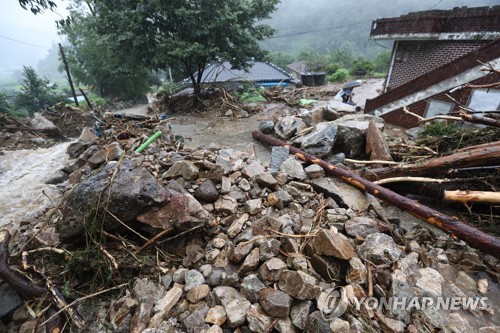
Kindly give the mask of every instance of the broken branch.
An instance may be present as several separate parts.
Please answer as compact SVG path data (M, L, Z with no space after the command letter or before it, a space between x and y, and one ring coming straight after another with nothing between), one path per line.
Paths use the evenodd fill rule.
M466 191L460 190L452 191L448 191L444 190L444 201L466 203L471 202L494 203L500 203L500 192L476 191Z
M301 160L319 165L329 174L339 178L345 182L361 190L392 204L397 207L406 211L412 215L448 233L455 238L462 239L471 246L477 248L498 258L500 257L500 239L472 227L462 222L455 216L451 217L425 206L420 204L416 201L400 195L394 192L373 183L345 169L339 168L332 164L320 159L301 150L286 144L279 140L273 138L258 131L252 131L253 138L269 146L286 146L292 154ZM498 154L500 157L500 148Z

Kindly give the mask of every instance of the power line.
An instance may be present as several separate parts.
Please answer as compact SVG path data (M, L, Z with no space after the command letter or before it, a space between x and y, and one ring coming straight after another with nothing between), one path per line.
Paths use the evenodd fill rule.
M0 37L5 39L13 41L19 43L31 46L36 47L47 49L51 48L49 47L43 46L29 43L21 41L11 38L8 37L3 35L0 35Z
M267 38L269 39L273 39L286 37L293 36L310 33L315 32L326 31L333 30L341 28L363 24L370 22L372 22L372 20L364 20L366 21L362 21L345 25L333 26L327 28L311 30L298 32L281 35L274 36Z
M444 1L446 0L441 0L439 1L434 5L427 10L430 10L434 8Z

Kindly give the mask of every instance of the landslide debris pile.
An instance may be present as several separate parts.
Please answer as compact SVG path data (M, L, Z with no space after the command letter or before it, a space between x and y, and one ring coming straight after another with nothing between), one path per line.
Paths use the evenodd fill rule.
M445 235L422 226L409 215L381 205L377 199L335 179L325 177L322 169L315 165L307 166L289 154L286 147L273 147L270 165L257 161L251 144L244 150L182 149L181 139L169 133L166 122L158 122L151 129L121 126L108 133L107 140L96 138L88 128L67 150L73 160L64 168L69 174L67 198L48 214L46 222L19 234L13 243L11 265L18 263L21 249L28 250L29 263L63 291L68 303L75 300L74 308L85 321L85 330L96 332L469 332L497 325L494 306L498 301L499 261ZM32 311L38 305L49 306L49 299L30 301L20 308L8 284L0 285L2 303L13 305L2 312L4 327L0 322L0 331L27 332L49 318L53 312ZM392 309L364 306L362 300L372 297L378 299L393 297L487 297L486 306L473 310L462 309L462 303L452 311L412 304ZM315 153L321 155L326 144L332 149L331 126L323 128L320 122L309 136L316 135ZM291 138L297 131L297 119L284 117L272 128L280 137ZM164 134L140 154L133 153L153 132L160 129ZM346 123L361 126L356 120L335 123L335 130L355 139L361 130L341 129ZM356 145L343 140L341 149L346 156L356 156ZM64 311L59 315L62 323L75 328L75 315ZM13 268L0 264L0 275ZM309 138L302 136L301 143L307 147ZM35 283L39 283L40 274L32 273ZM287 135L289 126L296 129Z

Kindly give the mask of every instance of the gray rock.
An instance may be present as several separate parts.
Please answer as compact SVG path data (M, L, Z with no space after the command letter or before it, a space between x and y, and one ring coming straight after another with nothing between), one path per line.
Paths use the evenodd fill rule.
M265 172L265 173L257 175L255 178L255 181L261 186L266 187L271 189L275 189L276 188L278 184L276 179L268 172Z
M213 289L213 292L218 303L222 305L225 308L230 303L235 300L243 300L245 299L235 288L227 286L218 286Z
M397 246L393 239L389 236L385 234L378 233L368 235L362 245L358 246L358 253L360 257L373 263L376 265L384 264L391 265L398 260L402 256L402 252Z
M289 255L287 259L287 263L288 267L293 268L291 269L307 272L308 262L307 258L305 256L295 253L289 253Z
M230 192L232 183L231 179L227 177L222 177L221 183L221 187L220 192L222 194L226 194Z
M254 215L259 213L262 209L262 199L258 198L259 199L254 199L246 201L244 208L245 212L249 213L250 215Z
M345 163L345 159L346 157L344 153L343 152L339 152L341 153L334 154L329 160L330 163L335 165L338 164L343 164Z
M242 172L242 174L251 179L252 178L256 177L256 176L265 172L265 170L261 164L260 162L256 161L244 166Z
M367 279L367 270L365 266L359 258L355 257L354 257L349 260L349 264L348 273L346 277L346 282L349 283L353 283L362 284L366 283Z
M210 324L219 325L223 325L227 318L226 313L223 307L219 305L218 305L211 308L210 308L205 318L205 322Z
M19 295L6 283L2 283L0 286L0 299L2 300L0 303L0 318L10 313L19 307L23 305L23 301Z
M246 314L250 308L251 304L248 300L244 299L235 299L224 307L226 312L227 318L226 325L231 328L235 328L244 324L246 320Z
M169 289L173 281L173 273L170 271L165 274L161 276L161 282L163 286L165 289Z
M307 152L311 154L322 158L330 154L334 145L336 139L337 131L337 123L332 123L324 122L316 125L314 130L310 133L301 138L301 148Z
M264 120L260 122L259 126L259 130L264 134L272 134L274 131L274 124L272 120Z
M329 323L325 318L322 312L318 310L310 314L310 315L307 322L306 328L304 332L309 333L324 332L328 332L330 331L330 327Z
M303 180L307 178L305 174L304 169L302 165L297 159L296 157L292 156L290 156L281 166L281 171L286 174L291 178L297 179L299 180Z
M208 305L203 306L195 310L185 318L182 322L184 326L188 332L199 332L205 329L209 329L209 325L205 323L205 318L209 311Z
M228 286L238 288L240 287L240 279L237 272L226 272L224 277L224 273L222 276L223 276L222 285L224 286Z
M96 209L96 202L99 202L99 198L107 198L101 201L101 205L106 205L108 211L125 223L135 222L137 215L151 208L156 207L168 202L169 196L160 182L145 169L134 165L130 160L123 160L113 180L113 185L109 186L110 179L115 170L116 163L109 163L98 172L79 183L69 194L62 209L63 221L57 226L61 242L68 241L83 234L85 229L81 221L89 221L88 214ZM122 225L108 213L103 220L105 229L113 229ZM131 183L130 179L137 180Z
M290 318L288 316L287 318L283 318L278 320L274 326L274 328L277 332L282 333L296 333L297 331L296 327L293 324Z
M251 185L250 184L247 180L243 178L243 180L242 178L238 184L238 187L243 191L247 192L251 189Z
M281 259L274 257L264 262L259 269L259 275L261 279L267 282L278 282L283 271L287 266Z
M272 322L272 318L266 314L261 306L257 304L253 304L247 312L247 319L250 331L253 332L264 333Z
M391 318L386 317L385 319L384 317L385 324L389 327L392 332L399 333L404 333L405 331L406 326L403 322L395 320ZM465 331L460 330L456 332L469 332L473 330L463 330Z
M365 153L365 142L366 140L365 135L369 125L370 120L374 119L378 128L383 128L384 124L383 119L368 115L348 115L350 116L345 116L335 121L338 125L337 137L333 149L337 152L342 152L349 158L357 157Z
M215 186L211 180L208 179L201 183L195 191L193 195L195 198L203 202L209 203L213 203L214 202L218 199L219 195L219 194Z
M319 178L323 176L325 172L324 171L322 167L316 164L312 164L304 169L305 172L308 178L309 177L311 179Z
M217 156L216 161L216 165L222 168L223 170L223 175L220 175L221 178L224 175L226 175L233 171L233 166L230 161L229 158L224 158L220 156ZM219 178L217 177L208 177L212 179L215 178Z
M143 304L150 304L147 302L141 302L140 309L144 309L143 311L139 311L143 313L149 320L149 327L152 328L158 327L163 320L177 303L182 295L182 286L178 284L174 284L174 286L168 291L164 297L160 299L154 304L154 308L153 310L154 316L149 319L151 309L148 307L143 308ZM136 311L133 316L135 317L138 311Z
M258 292L258 296L260 304L268 315L272 317L276 317L283 318L289 316L292 300L292 298L287 294L281 291L270 288L264 288Z
M416 293L422 297L438 297L442 296L442 284L444 280L443 276L439 272L432 268L426 267L428 268L422 268L418 270L420 277L418 277L415 285L417 289Z
M233 214L237 211L238 205L237 200L227 195L223 195L218 198L218 199L214 204L215 210L220 213L227 215Z
M230 260L235 263L239 263L252 251L254 244L252 243L248 243L246 244L242 243L235 246L237 247L232 247L229 252L229 260Z
M199 168L192 161L182 160L183 161L178 161L173 164L166 172L162 174L162 178L168 179L169 178L175 178L181 176L186 180L194 180L198 178L199 174Z
M243 214L243 215L235 220L228 229L227 234L229 238L233 238L241 231L244 224L248 221L249 217L249 215L247 214Z
M259 254L260 252L259 248L254 248L250 253L245 259L239 270L240 274L243 274L249 272L253 270L258 266L259 262Z
M369 234L380 233L388 231L388 228L381 224L377 220L367 217L357 216L345 222L344 227L347 234L351 236L356 237L366 238Z
M274 129L276 133L280 138L285 140L290 138L297 132L301 130L306 128L305 123L300 118L293 116L286 116L279 119L277 123L275 124Z
M347 238L347 237L342 234L338 233L334 233L333 231L325 229L321 229L316 235L313 239L313 243L314 249L316 254L320 255L333 256L340 259L348 260L356 255L353 247Z
M333 198L338 205L344 208L350 208L355 211L361 212L367 210L369 206L369 202L367 194L357 189L352 186L332 178L320 178L311 180L311 184L315 190Z
M69 175L66 173L62 171L56 171L50 178L45 181L45 184L59 184L65 181L69 178Z
M283 190L279 190L268 195L267 202L272 206L274 206L279 209L282 209L286 207L293 201L293 197L287 192Z
M287 147L282 147L274 146L276 147L272 147L271 158L270 166L271 172L276 172L280 169L283 162L287 160L289 156L289 148Z
M209 285L209 286L213 287L220 286L222 282L222 276L223 270L221 269L214 269L211 273L211 274L206 277L206 280Z
M265 261L274 257L278 255L281 243L279 240L272 238L266 238L258 241L258 243L260 251L260 259L261 261Z
M344 103L340 101L334 100L333 99L328 102L327 106L324 110L323 116L325 120L331 121L334 120L338 119L343 116L345 115L357 113L355 107L349 104Z
M265 288L265 286L263 282L258 278L256 274L248 274L243 280L240 291L242 296L243 296L247 299L252 303L254 303L258 302L257 293L260 290Z
M348 321L343 320L339 318L334 318L330 323L330 328L332 333L341 333L350 332L350 325Z
M304 330L306 326L313 303L312 301L303 301L296 305L291 308L291 311L290 316L293 324L298 328L302 330Z
M180 266L173 274L173 281L176 283L180 284L184 284L185 282L185 275L188 270L188 269L181 267Z
M301 300L312 299L318 296L321 290L321 289L317 284L317 280L312 276L302 271L298 271L284 270L281 275L278 285L280 289L293 297Z
M190 270L186 272L185 277L185 283L184 289L185 291L189 291L195 287L201 285L205 283L205 279L202 274L199 271L195 270Z

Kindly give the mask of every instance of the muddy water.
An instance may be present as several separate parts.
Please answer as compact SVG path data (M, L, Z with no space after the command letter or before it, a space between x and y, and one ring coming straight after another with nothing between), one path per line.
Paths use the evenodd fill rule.
M61 196L61 191L57 186L44 184L55 172L63 167L68 158L66 153L66 149L70 143L68 142L43 149L29 150L6 151L0 157L0 228L15 228L20 222L32 222L44 212L53 206L53 202L57 203Z

